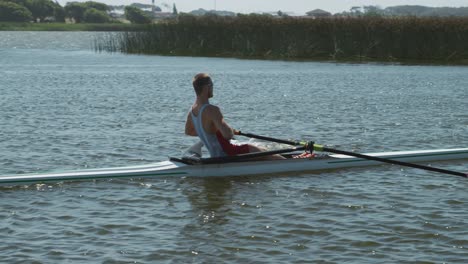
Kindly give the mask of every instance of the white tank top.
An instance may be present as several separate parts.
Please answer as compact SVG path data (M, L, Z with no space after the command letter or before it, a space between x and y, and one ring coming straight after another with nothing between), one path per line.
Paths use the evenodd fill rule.
M204 129L203 127L202 116L203 112L205 109L209 104L204 104L200 109L200 110L197 116L192 112L192 108L190 111L193 124L196 131L200 139L207 148L209 152L211 157L220 157L227 156L223 150L217 138L216 134L207 133Z

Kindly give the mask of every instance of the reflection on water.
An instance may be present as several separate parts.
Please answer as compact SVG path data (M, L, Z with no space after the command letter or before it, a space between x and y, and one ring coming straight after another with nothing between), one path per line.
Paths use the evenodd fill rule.
M221 178L217 179L202 179L196 182L197 189L193 189L189 188L183 191L187 197L191 205L194 212L198 212L197 217L199 224L210 224L213 226L219 226L221 229L224 222L227 221L225 217L230 212L229 208L232 201L231 179L226 179Z

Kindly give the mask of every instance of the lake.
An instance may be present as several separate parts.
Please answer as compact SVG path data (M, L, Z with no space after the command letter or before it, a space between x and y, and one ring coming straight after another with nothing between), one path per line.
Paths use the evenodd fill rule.
M210 72L214 81L214 97L211 102L220 106L228 123L241 131L288 139L305 139L350 151L367 152L468 147L468 66L428 66L385 64L354 64L151 56L98 53L93 50L93 41L102 33L76 32L0 32L0 175L146 164L181 155L196 139L184 135L184 121L194 97L191 79L198 72ZM464 263L468 261L468 181L463 178L409 168L386 166L295 174L212 179L175 177L123 180L109 180L14 187L0 187L0 258L7 263L221 263ZM430 164L445 169L467 172L468 168L466 160Z

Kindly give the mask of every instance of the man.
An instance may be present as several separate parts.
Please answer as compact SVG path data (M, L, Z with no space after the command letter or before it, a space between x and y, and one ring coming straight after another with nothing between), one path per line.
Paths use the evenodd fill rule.
M185 130L185 134L192 136L198 136L210 153L211 157L215 157L230 156L254 152L259 152L263 150L253 145L248 144L238 145L234 145L229 141L234 137L235 132L224 119L219 107L210 104L209 99L213 97L213 83L210 76L205 73L199 73L194 77L192 82L196 95L196 99L187 116ZM285 159L281 156L277 155L267 157L270 159Z

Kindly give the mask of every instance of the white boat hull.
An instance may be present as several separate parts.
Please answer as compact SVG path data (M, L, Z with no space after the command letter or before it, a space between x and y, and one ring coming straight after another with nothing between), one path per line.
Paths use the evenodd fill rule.
M102 169L93 169L55 173L33 174L23 174L7 176L0 176L0 185L24 185L38 183L108 179L129 178L168 177L213 177L238 176L268 174L276 174L296 172L305 172L344 168L374 166L384 164L380 162L362 159L343 155L331 155L325 158L303 159L292 159L269 161L249 161L217 164L197 165L188 165L181 162L173 161L165 161L147 165L114 168ZM429 150L415 151L407 151L376 153L367 153L367 155L407 162L411 163L453 160L468 159L468 148L462 148L458 149Z

